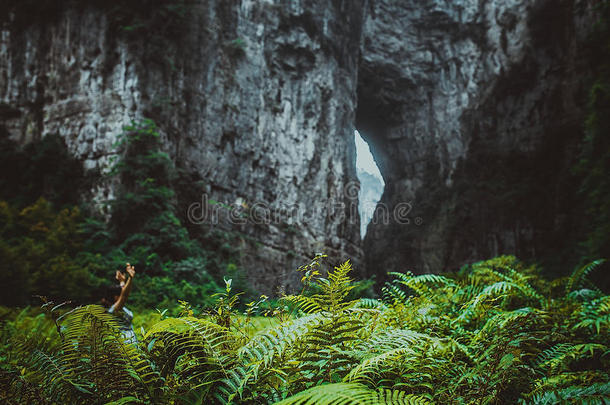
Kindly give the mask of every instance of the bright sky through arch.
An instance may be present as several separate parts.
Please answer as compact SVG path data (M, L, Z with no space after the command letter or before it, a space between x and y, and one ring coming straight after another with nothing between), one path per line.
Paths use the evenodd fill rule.
M374 160L373 156L370 150L369 145L365 142L361 136L358 131L355 131L355 139L357 159L356 164L357 169L362 170L376 177L380 180L382 184L385 184L382 177L378 167Z
M377 205L382 196L385 184L368 145L357 131L355 131L356 159L357 174L360 182L359 203L359 210L361 218L361 227L360 231L361 237L365 236L368 225L373 218L374 212Z

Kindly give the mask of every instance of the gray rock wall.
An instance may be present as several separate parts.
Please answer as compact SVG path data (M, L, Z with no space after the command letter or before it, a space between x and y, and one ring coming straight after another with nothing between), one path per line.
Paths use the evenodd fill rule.
M316 252L328 252L336 262L350 256L361 269L364 245L367 269L361 273L382 274L389 270L441 271L448 267L502 253L515 253L535 258L552 251L555 236L567 228L571 203L561 194L580 131L587 86L587 63L581 53L592 18L592 0L453 0L295 1L208 0L193 3L186 16L173 26L162 20L132 33L99 5L70 6L33 23L14 15L4 16L0 41L0 129L23 144L58 132L87 168L106 170L114 153L113 144L124 125L147 116L157 122L171 158L204 185L187 191L194 204L206 197L240 209L239 216L221 213L217 224L203 221L202 212L190 212L202 232L223 228L241 235L242 262L254 287L267 293L296 286L298 278L292 270ZM356 126L370 143L387 185L382 202L391 212L402 203L408 203L407 221L371 224L363 245L360 240L353 133ZM112 197L112 184L102 183L93 193L94 201Z
M345 186L356 178L353 134L359 42L363 7L358 1L295 1L284 4L268 1L216 1L200 2L189 8L179 31L160 36L155 26L131 36L116 26L107 12L92 6L72 7L47 18L44 23L21 26L7 22L3 25L0 59L0 101L7 107L0 123L13 138L26 143L51 133L59 133L87 168L107 169L116 137L131 120L151 117L160 128L168 152L177 163L203 181L202 190L188 190L196 203L206 197L220 203L210 209L234 205L242 210L234 215L221 211L217 221L193 210L194 221L202 221L201 230L224 229L241 234L242 262L254 287L269 294L293 286L299 278L294 269L317 252L326 252L337 261L351 256L357 262L361 255L357 209L357 194L344 192ZM98 199L112 197L112 185L103 185L96 192ZM255 214L244 223L244 215Z
M372 3L363 29L362 58L359 75L357 126L361 133L373 146L386 182L386 191L382 200L391 210L401 203L408 202L412 207L409 224L383 221L371 225L364 244L370 273L409 268L421 272L437 272L500 254L516 254L525 259L557 258L568 247L566 235L572 231L568 218L573 209L575 185L570 184L569 168L573 162L577 143L581 139L590 67L584 51L588 32L594 17L592 1L531 1L509 0L483 1L376 1Z

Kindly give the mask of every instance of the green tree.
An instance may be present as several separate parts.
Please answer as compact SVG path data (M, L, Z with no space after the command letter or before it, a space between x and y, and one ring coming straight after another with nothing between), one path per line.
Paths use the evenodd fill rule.
M595 82L590 91L589 98L588 115L585 125L585 137L581 144L580 160L575 171L581 179L580 195L583 199L586 212L586 232L582 245L585 260L591 260L598 257L610 257L610 2L604 1L596 6L600 17L594 29L590 46L590 56L594 60Z

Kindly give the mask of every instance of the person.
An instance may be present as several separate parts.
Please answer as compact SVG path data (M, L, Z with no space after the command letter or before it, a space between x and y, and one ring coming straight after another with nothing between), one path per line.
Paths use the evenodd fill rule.
M133 314L125 305L133 286L133 281L135 277L135 267L127 263L126 266L127 277L123 272L117 270L115 276L120 285L111 287L108 294L114 303L108 308L108 312L117 317L121 333L127 343L136 343L136 337L132 326Z

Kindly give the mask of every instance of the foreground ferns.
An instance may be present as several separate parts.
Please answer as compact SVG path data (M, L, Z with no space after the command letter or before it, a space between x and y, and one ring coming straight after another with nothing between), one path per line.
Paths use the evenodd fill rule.
M590 282L587 276L600 267L601 260L576 270L571 277L547 283L533 267L525 267L513 257L505 256L464 267L458 274L434 275L392 273L395 280L385 286L382 299L347 300L352 284L349 261L325 273L321 268L321 256L305 268L303 293L282 298L291 313L278 316L276 325L249 335L241 330L231 309L238 296L230 293L230 282L212 316L197 317L189 310L182 317L162 319L147 330L138 345L125 344L113 318L97 306L81 307L64 314L60 322L61 337L55 331L55 325L41 315L33 319L21 314L16 320L4 323L0 337L0 402L4 403L221 404L501 404L610 403L610 298Z
M9 352L9 360L20 372L25 381L39 387L38 393L45 402L56 403L71 403L106 402L123 397L129 393L148 399L155 399L155 392L161 385L158 374L154 371L150 362L136 347L125 343L120 333L116 319L99 306L93 305L75 309L68 314L64 331L61 335L61 344L52 350L48 350L40 345L34 347L31 340L21 340L27 331L19 332L8 338L14 350ZM20 403L21 384L8 383L4 394L8 403ZM16 382L22 382L20 377Z
M349 383L337 383L318 386L299 393L276 404L279 405L341 405L356 404L360 405L375 404L418 405L426 405L430 403L427 400L406 394L401 391L391 391L385 390L375 391L368 388L364 385Z

